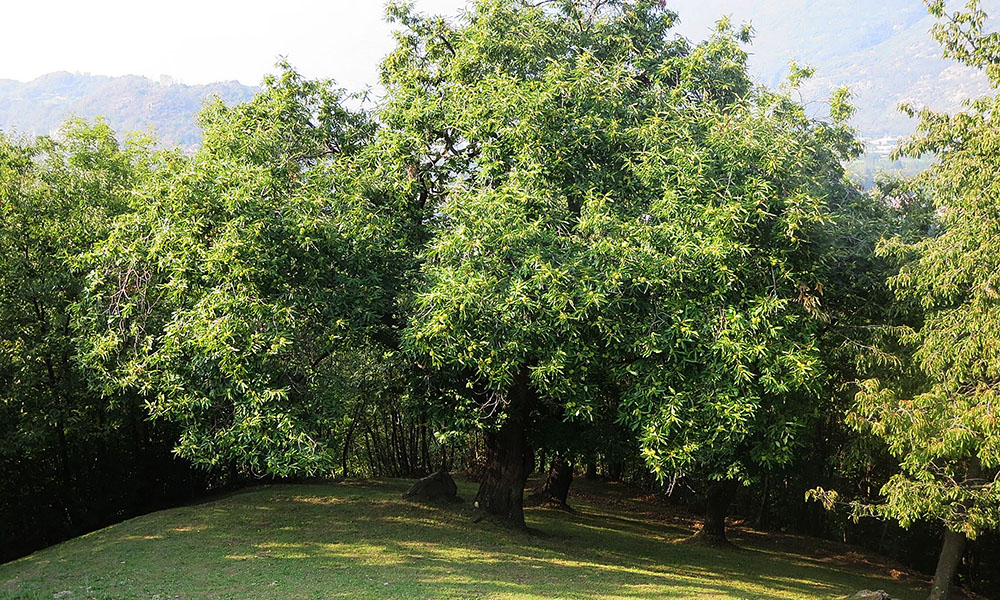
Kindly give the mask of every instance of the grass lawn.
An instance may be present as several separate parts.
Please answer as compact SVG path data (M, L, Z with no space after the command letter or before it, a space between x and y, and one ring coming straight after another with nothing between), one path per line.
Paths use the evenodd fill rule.
M723 551L683 542L691 533L689 523L636 500L615 486L601 485L571 497L577 515L547 508L528 509L527 520L534 534L509 533L490 524L472 524L467 506L429 507L401 500L407 481L288 485L257 488L203 504L172 509L138 517L0 566L0 598L77 599L259 598L276 599L363 598L617 599L664 598L710 599L750 598L837 599L861 589L883 589L903 600L920 600L926 596L918 580L890 578L888 568L823 543L744 532L733 537L742 549ZM474 496L474 485L460 482L460 492L467 501Z

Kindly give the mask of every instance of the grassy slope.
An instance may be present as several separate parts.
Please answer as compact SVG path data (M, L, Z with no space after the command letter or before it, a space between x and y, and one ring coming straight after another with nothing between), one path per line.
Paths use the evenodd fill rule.
M863 588L884 588L897 598L915 600L924 596L909 583L890 580L815 552L811 557L788 552L790 545L750 534L737 538L743 550L721 551L679 542L691 533L684 522L648 512L648 505L623 499L611 505L586 494L576 499L577 515L550 509L530 509L526 515L535 535L508 533L490 525L471 525L466 507L428 508L400 499L406 482L385 482L376 484L284 485L257 489L204 504L158 512L121 523L0 566L0 598L263 598L286 599L339 598L504 598L515 599L582 598L623 599L658 598L718 599L735 598L840 598ZM475 488L463 483L459 492L470 499Z

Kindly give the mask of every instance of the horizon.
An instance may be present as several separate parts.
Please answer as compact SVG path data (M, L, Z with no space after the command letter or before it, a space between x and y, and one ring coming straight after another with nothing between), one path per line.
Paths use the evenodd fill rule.
M8 23L46 23L48 37L60 40L56 44L37 46L37 28L23 26L10 29L0 39L0 55L19 57L0 64L0 79L26 83L56 72L109 77L140 76L157 82L165 77L175 83L192 86L234 81L246 86L259 86L264 76L273 72L278 59L284 58L307 78L328 79L353 92L378 86L379 63L393 49L392 26L385 19L384 1L369 2L292 0L280 11L262 0L218 0L207 4L189 0L176 0L168 13L162 4L136 4L121 0L100 0L86 5L68 0L49 0L31 4L19 4L8 8ZM738 21L746 17L744 5L723 0L708 0L696 14L670 2L680 16L675 32L695 40L708 33L715 20L731 13ZM413 0L420 12L456 17L468 4L467 0ZM156 20L155 29L147 25Z
M179 89L236 83L250 90L258 89L266 75L277 73L276 65L282 58L305 78L329 80L347 92L376 100L384 94L379 75L381 62L395 45L382 0L350 3L346 0L295 0L280 10L256 0L239 5L233 0L221 0L200 8L193 0L178 0L168 11L160 4L127 5L124 0L99 0L97 5L77 6L65 0L43 0L43 4L12 7L9 22L27 24L46 21L49 44L37 45L37 29L21 26L0 37L0 51L19 58L0 63L0 77L11 90L56 73L101 78L140 77L154 85L177 84ZM736 26L747 22L755 28L754 40L746 49L751 77L771 89L783 85L792 61L815 68L815 76L801 87L798 94L814 118L824 118L830 92L846 84L858 109L851 122L867 137L899 136L911 133L914 122L895 108L906 102L940 111L955 110L961 100L985 93L989 87L983 73L945 62L929 31L932 20L921 0L895 0L877 5L829 0L668 0L668 6L680 16L672 32L696 42L708 36L718 18L728 15ZM110 110L96 98L71 106L77 99L56 89L47 90L41 109L31 95L18 98L0 116L0 127L37 132L51 131L66 114L107 114ZM418 11L452 17L460 15L468 0L415 0ZM158 119L149 114L124 120L120 127L145 127ZM1000 15L1000 0L983 0L993 15ZM68 102L62 110L53 108L60 99Z
M59 42L38 46L38 28L27 26L11 28L0 39L1 55L19 58L0 63L0 78L26 83L48 74L60 72L115 77L134 75L157 81L164 76L184 85L202 85L224 81L239 81L242 85L257 86L282 56L309 78L334 79L340 85L356 91L374 84L378 65L392 45L391 26L384 20L384 2L292 0L279 9L262 0L201 2L178 0L170 5L156 3L136 4L121 0L104 0L86 5L68 0L52 0L8 7L8 23L31 24L44 23L46 36ZM419 11L455 15L465 0L415 0Z

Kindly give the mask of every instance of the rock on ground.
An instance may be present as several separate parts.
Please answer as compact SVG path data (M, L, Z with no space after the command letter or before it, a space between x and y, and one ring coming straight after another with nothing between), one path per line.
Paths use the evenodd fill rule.
M889 594L882 590L873 591L867 590L862 590L851 596L850 596L848 600L893 600Z
M457 486L454 480L446 470L440 470L425 478L419 480L403 495L407 499L432 502L462 502L461 498L457 496Z

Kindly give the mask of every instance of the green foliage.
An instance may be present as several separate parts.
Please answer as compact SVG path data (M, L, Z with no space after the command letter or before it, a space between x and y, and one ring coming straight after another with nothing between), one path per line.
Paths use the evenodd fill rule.
M668 210L656 216L658 223L684 227L672 235L671 244L649 244L662 253L654 259L663 265L678 265L673 278L658 281L642 322L658 325L640 340L647 346L626 349L636 360L622 374L634 377L631 391L635 421L646 431L647 455L655 469L681 470L700 459L711 476L747 478L757 468L786 464L792 459L797 435L815 415L815 402L824 377L817 346L817 331L824 317L821 300L829 282L818 261L835 214L827 198L850 198L854 193L844 184L833 140L845 140L844 151L850 147L849 135L831 126L809 123L798 108L785 98L760 91L721 110L700 112L696 130L705 135L677 139L666 135L650 159L651 181L658 181Z
M828 446L828 454L821 457L826 471L833 474L822 485L838 489L813 488L806 492L806 499L821 501L827 510L833 510L844 497L849 508L843 516L854 521L874 513L871 497L897 470L897 461L888 453L880 439L869 431L860 431L844 422L843 416L853 408L856 394L864 388L863 380L882 377L897 377L909 372L910 362L907 348L899 343L899 334L920 321L919 305L896 298L887 280L899 272L897 261L875 253L882 240L895 238L910 244L925 238L934 225L934 209L926 189L913 180L883 178L872 191L847 197L837 205L838 222L825 243L823 262L828 281L824 297L826 324L820 338L820 350L830 375L828 391L820 408L823 422L816 443ZM809 487L821 482L815 475L803 482Z
M945 0L925 0L929 13L938 19L931 33L943 46L945 56L984 71L994 87L1000 86L1000 32L984 32L989 16L982 6L981 0L967 0L964 9L948 13Z
M0 326L0 403L6 415L18 422L20 432L4 439L10 444L26 443L52 426L63 431L97 399L90 395L81 373L73 362L72 321L68 308L79 296L85 274L69 266L70 258L89 249L107 230L106 223L125 208L132 188L141 178L145 149L139 142L122 150L109 127L101 121L91 126L81 121L72 121L54 138L41 138L31 143L0 137Z
M547 400L560 403L571 417L587 414L598 386L587 382L596 354L594 321L605 294L600 265L588 264L589 234L575 233L590 226L589 205L620 186L618 171L626 158L622 148L631 141L625 130L637 121L633 110L651 84L643 73L663 66L678 50L658 51L674 15L654 10L653 3L612 3L599 10L584 3L558 3L546 7L507 2L479 2L466 27L452 28L440 19L426 19L397 7L395 14L408 29L401 36L400 49L385 62L383 78L392 99L382 116L414 152L415 177L437 209L436 225L407 337L410 348L437 369L465 373L470 388L489 406L498 406L522 366L530 366L532 379Z
M911 243L901 239L889 240L879 252L900 261L901 268L889 282L901 301L913 303L922 309L922 321L901 331L900 340L913 350L913 369L886 381L872 380L866 383L853 414L854 424L880 436L900 462L901 471L881 490L887 502L877 510L906 524L922 519L939 519L950 529L973 537L1000 524L1000 431L996 406L996 387L1000 377L1000 339L996 336L1000 314L1000 295L995 291L1000 252L996 235L1000 202L995 181L1000 140L995 124L1000 98L994 96L971 103L963 114L941 115L923 111L918 133L902 150L911 156L934 154L938 159L918 180L933 196L938 221L932 235ZM997 36L980 31L985 15L974 1L963 11L946 16L943 3L929 3L931 12L942 19L935 33L951 57L983 69L996 81Z
M109 223L128 208L133 189L142 184L154 159L147 140L134 139L122 146L105 122L70 121L56 135L28 141L0 137L0 479L5 483L0 499L0 561L103 525L110 519L172 499L183 499L203 481L169 458L171 431L146 426L135 396L118 394L105 399L88 385L89 373L76 362L73 334L76 321L71 306L80 299L87 273L74 264L73 257L88 251L108 233Z
M358 392L342 381L343 359L363 364L351 350L367 346L392 312L394 271L399 261L391 214L384 214L370 197L367 180L356 173L375 128L365 115L342 108L342 94L325 82L305 81L285 65L282 75L268 79L253 101L230 108L218 101L203 112L204 146L193 158L171 155L133 195L130 211L114 222L110 236L83 260L91 272L84 303L82 357L100 373L110 389L131 389L145 396L151 417L177 422L183 429L176 453L203 466L237 464L257 474L328 471L333 459L327 433L346 408L341 400Z
M398 50L384 64L383 79L391 98L382 117L412 155L416 173L437 213L406 337L407 346L420 361L467 383L466 406L488 418L502 414L515 379L526 369L541 403L555 406L570 419L588 419L609 395L618 403L622 420L638 430L648 464L660 476L698 467L717 477L747 477L754 466L790 462L796 436L812 416L823 377L816 340L824 281L818 267L821 240L834 221L828 199L853 195L838 161L857 150L852 134L842 123L816 123L788 98L753 86L746 72L745 30L721 21L714 37L695 47L668 34L676 16L657 2L481 2L458 24L419 15L400 5L389 10L403 27ZM841 96L839 116L850 114Z
M28 430L68 422L77 408L73 402L86 388L71 360L73 353L68 307L77 297L83 280L80 272L67 268L68 258L88 249L106 229L105 223L124 208L133 182L132 155L121 151L110 129L103 122L91 127L77 121L66 126L59 140L43 138L33 144L0 138L0 296L0 368L3 376L0 400L15 419L24 415L37 420L35 427L24 421L20 426Z
M0 321L5 329L2 338L4 362L12 372L9 391L35 403L40 413L60 406L59 398L73 397L83 385L68 358L72 353L68 307L77 297L83 280L80 271L68 267L69 258L88 250L107 231L107 222L126 208L132 187L138 183L141 170L136 163L143 158L144 147L135 146L122 150L108 126L100 121L92 127L75 120L67 124L57 138L41 138L32 144L0 138L0 217L0 297Z

